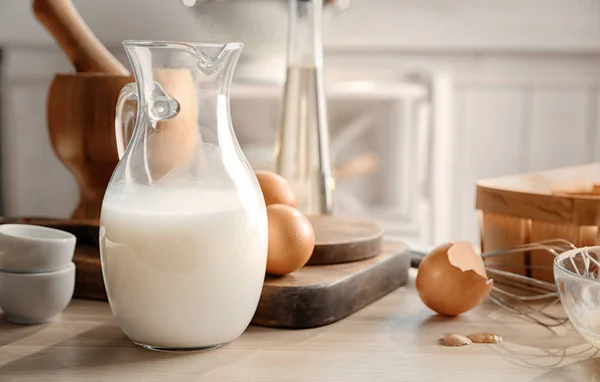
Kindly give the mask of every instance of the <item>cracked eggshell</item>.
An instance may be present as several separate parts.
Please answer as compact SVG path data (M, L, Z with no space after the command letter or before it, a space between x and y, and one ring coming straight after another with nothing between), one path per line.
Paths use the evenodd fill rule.
M420 297L424 304L439 314L447 316L456 316L480 305L492 290L493 280L488 279L482 257L470 242L449 242L441 245L433 249L421 262L416 281L416 287Z

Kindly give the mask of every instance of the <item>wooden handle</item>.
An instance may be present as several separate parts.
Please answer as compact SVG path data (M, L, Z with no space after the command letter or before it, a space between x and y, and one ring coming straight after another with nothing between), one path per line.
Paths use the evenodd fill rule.
M36 17L53 36L61 48L69 58L78 72L98 72L122 75L129 75L128 71L104 46L96 37L86 24L74 7L70 0L33 0L33 12Z

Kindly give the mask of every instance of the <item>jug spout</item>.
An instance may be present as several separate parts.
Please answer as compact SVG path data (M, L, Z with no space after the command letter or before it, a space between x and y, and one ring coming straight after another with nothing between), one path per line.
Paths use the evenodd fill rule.
M243 43L236 42L223 44L216 43L208 44L197 44L189 45L194 48L198 62L198 67L207 77L214 76L214 84L218 89L219 93L228 93L231 85L235 68L243 48Z
M191 44L189 45L194 51L198 59L198 64L201 69L207 70L226 70L231 69L230 67L235 65L243 47L243 43L227 43L223 44L215 43L207 43Z

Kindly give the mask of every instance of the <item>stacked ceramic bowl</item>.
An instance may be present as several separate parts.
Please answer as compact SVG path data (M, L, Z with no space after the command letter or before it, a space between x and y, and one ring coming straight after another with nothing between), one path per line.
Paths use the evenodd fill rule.
M75 249L76 239L74 235L60 230L45 227L23 224L2 224L0 228L0 308L4 316L8 321L19 324L37 324L51 321L60 315L71 299L73 294L75 282L75 265L72 261Z

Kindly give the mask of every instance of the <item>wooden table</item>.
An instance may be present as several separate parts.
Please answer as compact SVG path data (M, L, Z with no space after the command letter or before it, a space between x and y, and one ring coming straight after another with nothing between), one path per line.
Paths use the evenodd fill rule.
M597 351L585 342L570 325L547 329L508 314L491 304L486 304L456 319L443 319L434 315L420 301L414 289L414 273L410 283L341 322L317 329L292 331L250 327L240 339L223 348L203 353L174 354L149 351L132 345L119 329L106 303L74 300L57 322L36 326L16 326L2 320L0 324L0 382L22 381L112 381L325 381L600 381L600 358L593 359ZM506 341L493 345L473 345L455 348L441 347L436 340L446 332L469 333L487 330L502 335Z

